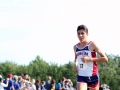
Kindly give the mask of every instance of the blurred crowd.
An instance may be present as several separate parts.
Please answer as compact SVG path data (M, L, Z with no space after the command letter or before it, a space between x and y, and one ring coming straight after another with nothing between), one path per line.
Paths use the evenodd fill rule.
M36 79L31 79L29 75L27 74L23 74L19 76L10 74L9 73L6 79L4 79L0 74L0 90L76 90L73 86L73 84L71 80L66 78L67 77L63 77L57 81L55 81L55 80L50 77L52 76L48 76L47 80L43 81L39 80L41 79L38 79L34 80Z
M100 88L99 90L110 90L110 87L106 84L102 84L101 83Z

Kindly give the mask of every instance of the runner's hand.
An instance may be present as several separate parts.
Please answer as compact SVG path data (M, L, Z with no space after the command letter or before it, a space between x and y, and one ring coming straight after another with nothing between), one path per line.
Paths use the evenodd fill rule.
M74 66L73 71L76 72L77 72L77 67L74 63Z
M81 59L84 63L89 62L91 62L91 59L87 56L83 56Z

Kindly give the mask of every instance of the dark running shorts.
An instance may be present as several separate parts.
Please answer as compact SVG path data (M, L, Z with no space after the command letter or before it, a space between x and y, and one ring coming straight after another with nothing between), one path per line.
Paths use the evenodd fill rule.
M87 83L87 86L90 88L96 88L94 87L99 86L99 77L97 73L96 75L88 77L86 76L77 76L77 83Z

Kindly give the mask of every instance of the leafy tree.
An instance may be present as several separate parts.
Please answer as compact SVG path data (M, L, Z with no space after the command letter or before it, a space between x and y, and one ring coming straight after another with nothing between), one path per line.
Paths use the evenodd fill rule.
M66 64L58 66L58 64L54 63L48 63L39 56L36 57L36 58L29 63L29 65L18 65L13 62L5 61L7 62L1 63L0 64L0 74L5 78L6 78L8 73L11 73L15 75L20 75L24 73L28 73L28 76L29 74L31 78L37 79L46 80L47 76L51 76L53 77L51 78L56 80L56 82L63 77L65 77L72 80L75 87L76 85L76 79L77 73L74 73L73 70L73 62L69 62ZM106 84L110 86L111 90L120 90L120 68L119 70L120 66L120 57L119 55L115 55L109 54L111 55L107 55L107 56L109 60L109 62L107 63L98 63L99 71L99 75L101 84Z

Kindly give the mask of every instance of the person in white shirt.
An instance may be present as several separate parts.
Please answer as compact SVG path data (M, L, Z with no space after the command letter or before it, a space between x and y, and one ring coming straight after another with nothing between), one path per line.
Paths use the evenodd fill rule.
M0 77L0 90L4 90L5 89L3 88L8 86L8 81L9 79L7 77L7 83L5 84L3 83L3 79L4 78Z
M35 81L35 79L32 79L31 84L30 82L31 86L30 85L29 90L36 90Z

